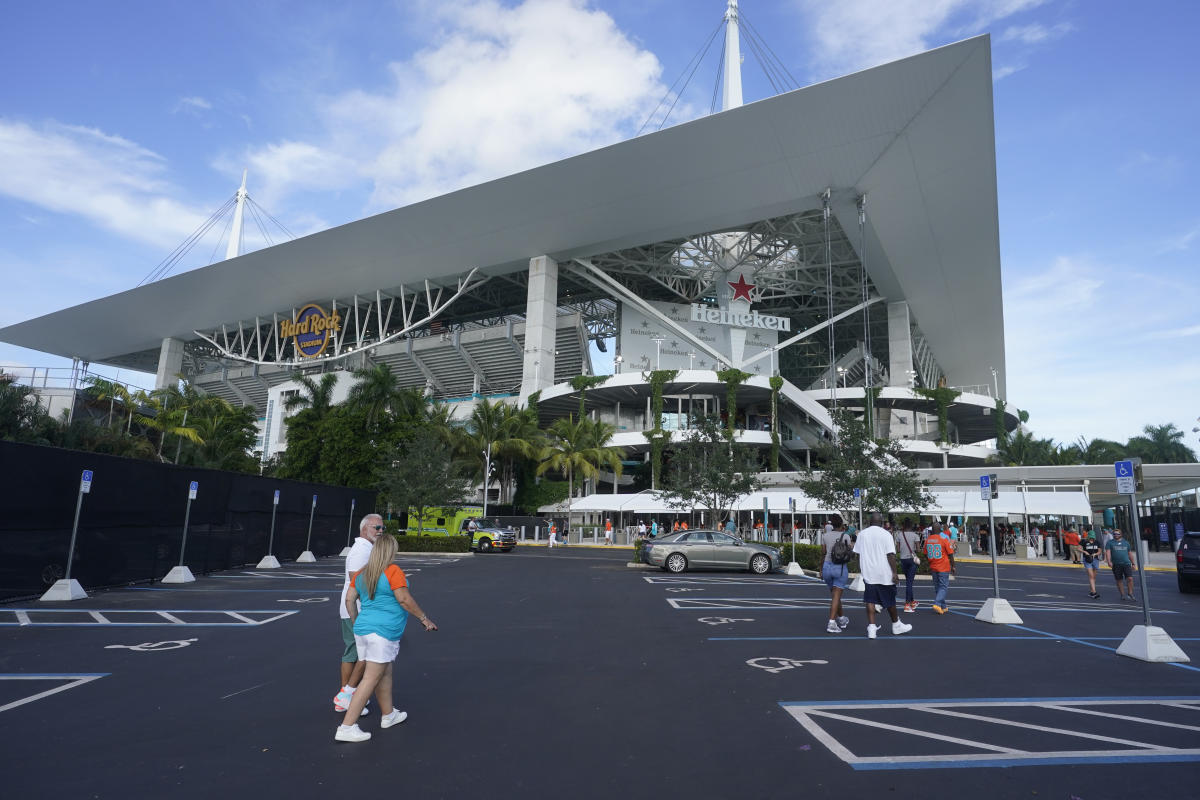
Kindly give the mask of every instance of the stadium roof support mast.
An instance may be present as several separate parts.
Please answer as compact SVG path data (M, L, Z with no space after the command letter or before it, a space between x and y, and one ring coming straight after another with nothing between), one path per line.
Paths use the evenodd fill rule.
M722 111L743 106L743 99L741 75L741 61L738 13L738 0L728 0L725 16L725 39L723 72L724 80L722 95Z
M225 257L227 261L241 254L241 247L243 236L243 218L245 203L247 196L246 184L247 180L247 170L244 169L241 184L236 194L236 204Z

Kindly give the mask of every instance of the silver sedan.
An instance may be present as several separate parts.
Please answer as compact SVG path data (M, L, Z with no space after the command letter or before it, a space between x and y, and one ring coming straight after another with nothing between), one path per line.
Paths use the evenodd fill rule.
M670 534L648 541L644 555L647 563L673 573L680 573L692 568L746 569L756 574L765 574L781 566L780 551L773 547L748 543L734 536L716 530L695 530Z

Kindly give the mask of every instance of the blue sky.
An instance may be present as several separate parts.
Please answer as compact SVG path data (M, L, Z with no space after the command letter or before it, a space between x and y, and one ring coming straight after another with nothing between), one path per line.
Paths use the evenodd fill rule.
M630 137L721 20L725 0L421 0L335 4L310 2L88 4L48 0L9 7L0 34L0 204L0 326L133 287L233 192L246 166L251 196L297 234L314 231ZM1034 432L1066 442L1081 436L1126 439L1147 423L1175 422L1195 449L1200 401L1200 204L1196 199L1199 62L1193 40L1200 14L1190 2L1102 0L742 0L742 10L802 86L981 33L992 33L1009 402L1029 411ZM696 74L670 122L707 114L716 76L718 41ZM0 364L53 366L64 361L0 344ZM749 53L743 70L747 102L773 91ZM193 268L224 252L213 235L180 267ZM262 246L249 226L247 244Z

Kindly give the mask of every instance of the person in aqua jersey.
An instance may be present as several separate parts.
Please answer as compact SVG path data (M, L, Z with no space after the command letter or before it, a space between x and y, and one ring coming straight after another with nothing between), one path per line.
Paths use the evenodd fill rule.
M374 692L381 712L380 727L386 729L405 721L408 713L394 709L392 693L392 668L410 613L417 617L426 631L437 631L437 626L422 610L408 590L405 573L393 563L397 550L397 541L392 535L381 535L376 540L365 567L353 574L344 604L352 622L357 651L360 659L366 663L363 677L335 734L335 741L360 742L372 738L370 733L362 731L357 722L370 694Z
M652 520L650 528L650 538L657 538L659 528L657 520Z
M1134 601L1132 571L1137 569L1136 557L1131 548L1132 543L1125 539L1120 529L1114 529L1112 539L1105 545L1105 559L1113 574L1122 600Z
M1089 596L1093 599L1100 598L1096 585L1096 577L1100 556L1101 549L1094 530L1089 530L1087 535L1082 541L1080 546L1082 557L1082 562L1086 571L1090 587Z
M730 535L735 535L736 531L736 527L733 518L729 516L725 523L725 528L726 532Z

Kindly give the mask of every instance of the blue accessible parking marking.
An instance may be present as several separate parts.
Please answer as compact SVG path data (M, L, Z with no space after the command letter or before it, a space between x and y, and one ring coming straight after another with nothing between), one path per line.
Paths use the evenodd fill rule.
M22 609L0 609L0 626L33 627L72 627L95 626L134 627L159 626L223 627L238 626L260 626L300 612L296 610L194 610L141 610L107 609L98 610L26 608Z
M822 744L855 770L880 770L1034 766L1052 764L1178 762L1200 762L1200 697L1169 697L993 698L981 699L805 702L780 702L781 706ZM1029 741L1040 734L1055 746L1017 747L1013 743ZM891 747L904 747L901 751L887 753ZM1013 728L1022 731L1014 737Z

